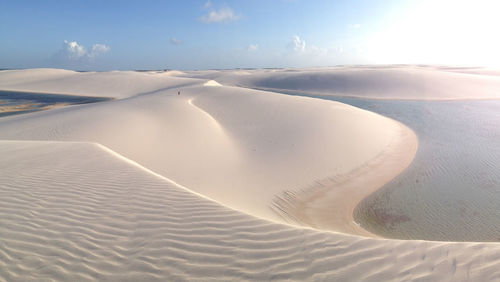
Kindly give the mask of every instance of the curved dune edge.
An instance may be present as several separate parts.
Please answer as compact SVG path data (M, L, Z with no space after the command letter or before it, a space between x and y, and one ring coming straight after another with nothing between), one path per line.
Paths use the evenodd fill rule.
M93 73L69 73L69 78L53 70L28 70L0 73L0 88L10 86L25 90L27 86L79 95L80 91L93 91L99 87L98 94L119 93L113 101L42 112L0 120L0 139L20 140L84 141L102 144L116 152L192 190L228 207L262 218L281 223L305 224L282 220L270 207L276 196L287 190L295 191L327 177L340 181L353 170L363 167L386 149L390 152L391 142L399 138L399 124L383 116L338 102L284 95L229 86L207 87L215 81L185 78L177 82L177 78L156 74L125 72ZM39 73L46 73L50 80L35 79ZM128 89L129 85L120 81L137 82L134 89ZM324 228L316 224L306 224L313 227ZM346 229L326 228L330 230L342 231Z
M275 199L273 209L285 219L301 225L313 227L318 229L329 230L364 236L374 237L378 236L364 229L354 220L353 213L357 205L365 198L393 179L407 168L415 157L418 147L418 138L413 131L401 123L394 121L399 124L400 136L394 139L390 145L376 157L360 167L341 177L329 178L317 182L314 186L299 192L287 191Z

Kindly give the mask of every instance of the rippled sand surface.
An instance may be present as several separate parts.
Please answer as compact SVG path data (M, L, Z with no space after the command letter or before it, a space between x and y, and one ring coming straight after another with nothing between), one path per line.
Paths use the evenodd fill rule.
M297 281L440 281L459 280L490 281L499 279L498 266L500 259L499 247L495 244L480 244L413 241L381 240L293 227L269 222L227 208L194 194L166 178L158 175L98 144L66 142L38 142L0 141L0 253L0 281Z

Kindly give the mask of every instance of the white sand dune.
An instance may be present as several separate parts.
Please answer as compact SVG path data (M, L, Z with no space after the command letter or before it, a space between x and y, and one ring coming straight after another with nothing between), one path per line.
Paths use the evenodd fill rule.
M416 138L408 128L387 118L340 103L225 86L211 87L203 85L218 85L217 81L193 80L199 84L170 90L159 90L109 102L69 107L26 115L9 117L0 122L0 140L40 140L85 141L100 143L141 164L229 207L271 220L368 235L352 219L352 209L365 197L400 173L410 162L416 150ZM313 201L318 192L336 186L358 183L361 179L367 188L349 194L349 201L334 193L329 202ZM314 221L303 215L312 209L339 215L338 219L314 217ZM311 200L297 206L297 198L290 198L289 194L312 195ZM143 79L144 73L127 73L121 75L132 81ZM360 179L361 169L373 171ZM87 84L92 84L93 77L81 78ZM104 78L96 80L98 85L110 74L102 74ZM119 84L109 87L117 91ZM166 79L167 85L170 77L160 76ZM63 88L68 85L60 82Z
M243 74L233 74L229 71L186 72L177 74L125 72L83 73L47 69L47 70L0 71L0 90L30 91L113 97L118 99L100 103L72 106L0 119L0 202L0 274L6 280L194 280L409 280L498 279L496 270L500 258L496 244L447 243L383 240L296 227L300 225L371 236L352 221L352 210L359 201L397 175L411 162L417 147L417 137L404 125L376 114L336 102L277 94L227 85L244 85L255 88L249 81L274 74L287 80L293 74L322 73L318 70L247 71ZM374 89L375 97L384 91ZM334 71L325 69L325 77ZM320 82L324 89L332 87ZM391 88L382 83L380 88Z

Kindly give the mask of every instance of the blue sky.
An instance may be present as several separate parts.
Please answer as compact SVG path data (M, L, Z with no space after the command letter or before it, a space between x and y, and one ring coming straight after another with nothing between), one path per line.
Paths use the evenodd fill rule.
M70 1L45 1L3 0L0 4L0 68L55 67L86 70L139 69L203 69L218 68L327 66L343 64L371 64L408 63L496 65L500 63L497 53L500 48L497 29L500 23L496 14L500 6L497 1L423 0L363 0L325 1L321 0L183 1Z

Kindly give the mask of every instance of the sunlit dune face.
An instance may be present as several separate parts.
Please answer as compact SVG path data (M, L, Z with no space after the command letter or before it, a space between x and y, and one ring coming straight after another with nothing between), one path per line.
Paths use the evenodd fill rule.
M468 64L494 66L500 66L500 38L497 31L500 26L500 18L497 13L500 9L500 1L487 0L483 1L463 1L442 0L438 1L417 1L406 5L402 12L387 20L385 27L375 33L368 39L367 48L370 57L378 62L440 63L449 64Z

